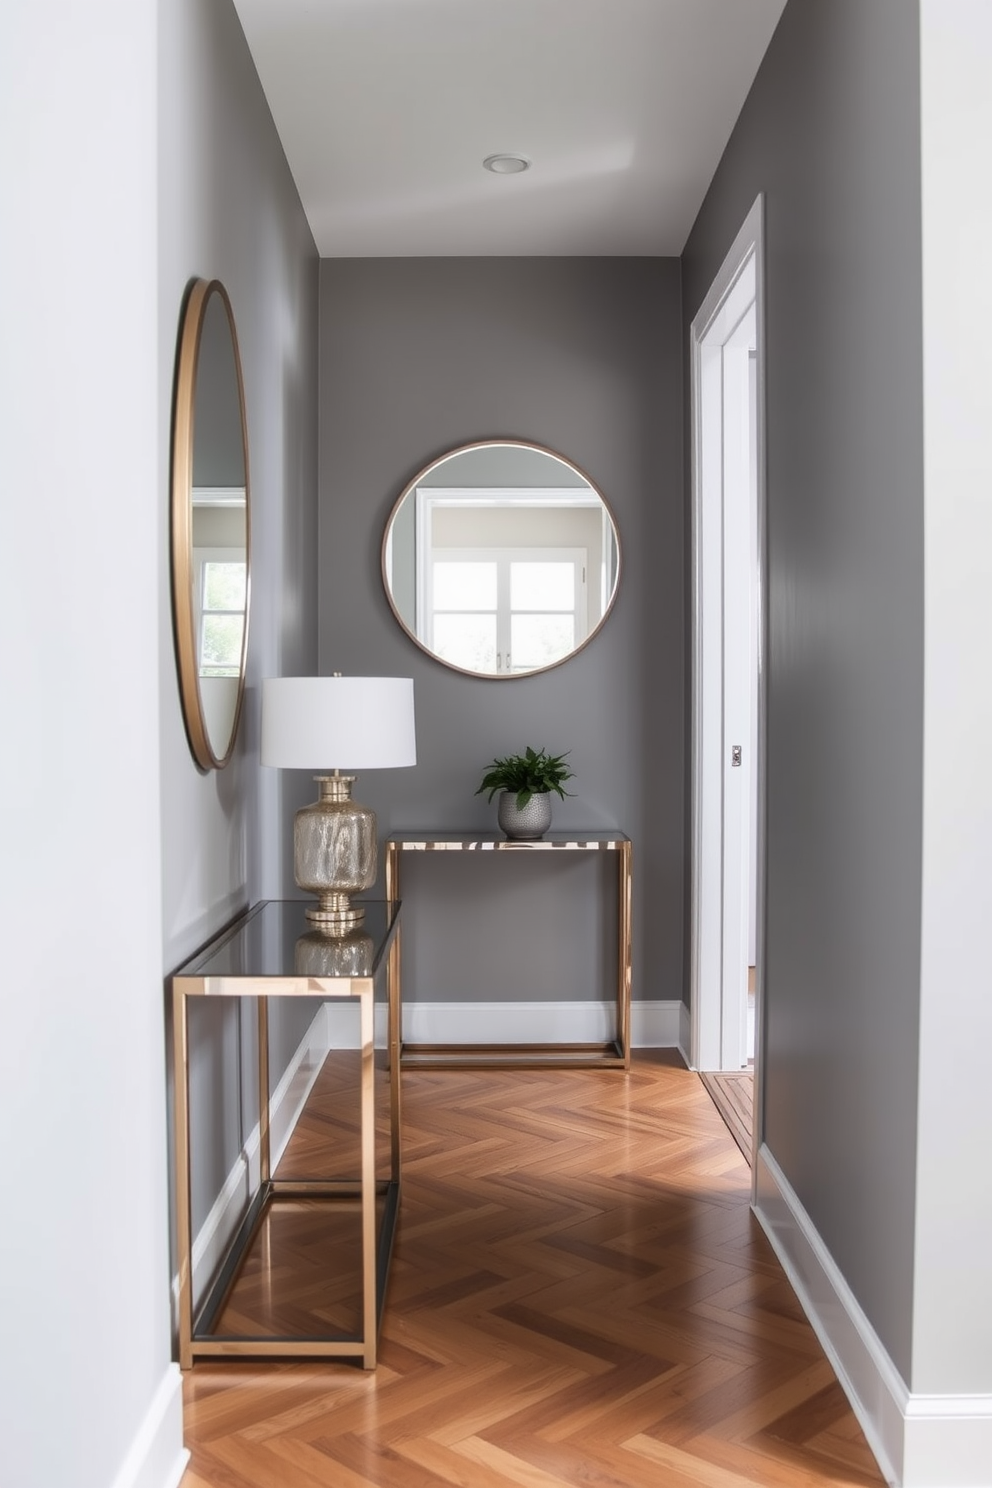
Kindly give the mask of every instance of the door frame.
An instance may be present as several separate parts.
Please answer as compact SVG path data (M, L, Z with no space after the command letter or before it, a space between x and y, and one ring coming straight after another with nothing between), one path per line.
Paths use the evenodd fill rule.
M756 334L757 662L758 805L756 830L757 910L754 1067L755 1073L753 1149L756 1153L762 1134L760 1075L762 1060L766 886L767 679L766 674L767 602L766 565L767 537L765 408L766 404L764 198L757 196L690 328L691 466L691 749L690 1062L693 1068L718 1068L723 1021L724 857L723 623L722 488L720 497L719 550L708 538L707 501L712 522L714 494L704 460L703 378L704 344L708 337L722 347L734 323L734 291L743 296L742 281L753 270ZM718 457L722 467L722 408ZM727 324L726 336L721 334L721 314Z

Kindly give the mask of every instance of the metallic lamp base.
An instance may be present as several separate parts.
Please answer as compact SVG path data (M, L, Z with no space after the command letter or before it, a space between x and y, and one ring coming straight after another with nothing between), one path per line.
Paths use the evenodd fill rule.
M318 904L307 908L305 918L324 929L345 931L359 924L364 918L364 906L352 903L349 893L336 891L327 891L320 894Z
M345 933L363 921L364 908L352 903L351 896L365 891L374 884L377 870L377 832L374 812L351 799L353 776L317 776L320 787L320 799L296 813L294 828L294 867L297 886L318 896L318 903L306 910L307 919L327 934Z

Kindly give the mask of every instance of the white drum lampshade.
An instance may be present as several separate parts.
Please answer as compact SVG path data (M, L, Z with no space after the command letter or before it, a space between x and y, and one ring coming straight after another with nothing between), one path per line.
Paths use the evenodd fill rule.
M307 910L307 917L327 933L346 933L362 919L365 911L350 898L374 885L377 868L377 832L374 812L351 799L351 790L357 770L413 766L416 762L414 699L412 678L332 677L264 679L261 694L261 764L273 767L313 770L320 785L320 799L296 813L294 828L294 869L297 886L318 896L319 904Z

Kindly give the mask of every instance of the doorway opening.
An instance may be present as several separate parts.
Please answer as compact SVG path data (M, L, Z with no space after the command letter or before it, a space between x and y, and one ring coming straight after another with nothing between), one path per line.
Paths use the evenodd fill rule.
M691 327L692 471L692 879L690 988L691 992L691 1064L697 1071L739 1082L738 1117L750 1102L755 1115L748 1135L747 1152L760 1141L760 1104L749 1077L760 1073L764 883L764 564L765 542L764 449L763 199L756 199Z

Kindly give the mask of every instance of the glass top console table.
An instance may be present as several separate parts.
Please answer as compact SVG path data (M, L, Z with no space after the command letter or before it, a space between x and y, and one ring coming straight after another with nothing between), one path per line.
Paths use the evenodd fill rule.
M333 938L316 931L304 915L309 901L264 901L249 909L172 976L175 1086L174 1117L180 1366L187 1370L198 1356L354 1357L367 1369L375 1368L377 1339L399 1199L400 1178L399 983L399 903L366 902L364 920L346 937ZM190 1077L190 1002L200 998L254 999L257 1009L259 1183L203 1300L194 1308L192 1278ZM348 1001L358 1006L358 1048L339 1055L351 1063L341 1085L344 1099L357 1102L359 1135L349 1155L350 1170L333 1177L302 1176L293 1163L290 1177L271 1172L268 1002L285 997L312 999L315 1004ZM334 1304L323 1314L315 1303L312 1325L290 1334L275 1313L262 1323L246 1327L244 1309L228 1306L247 1266L262 1265L269 1279L277 1275L277 1226L271 1222L279 1207L305 1212L305 1223L338 1228L327 1254L347 1252L354 1303L337 1310L349 1320L342 1328L333 1324ZM379 1116L382 1152L377 1157L376 1088L389 1117ZM337 1129L356 1126L353 1104ZM375 998L385 972L385 998Z
M577 853L613 852L617 857L617 951L615 1036L602 1044L547 1043L543 1044L401 1044L402 1066L438 1067L553 1067L600 1066L629 1068L630 1054L632 843L624 833L596 831L572 833L553 831L536 840L515 840L501 834L413 833L390 836L385 842L386 897L398 903L401 890L401 861L409 853L464 853L467 873L481 855L538 853L552 858ZM408 902L407 912L416 912Z

